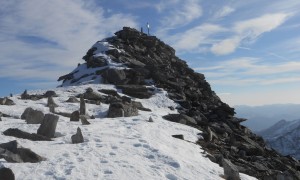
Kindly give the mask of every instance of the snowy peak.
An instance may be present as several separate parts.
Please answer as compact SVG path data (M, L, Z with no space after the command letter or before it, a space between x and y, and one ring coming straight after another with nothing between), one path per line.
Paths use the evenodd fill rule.
M106 84L115 85L117 92L125 93L125 97L117 98L119 102L109 100L108 117L115 117L110 114L110 110L119 116L127 116L131 115L135 116L140 112L134 107L137 103L129 101L139 99L151 99L155 94L155 89L159 89L165 91L167 97L173 101L177 105L169 107L172 111L160 116L165 120L190 126L201 131L202 137L197 142L205 151L209 152L208 156L210 160L224 167L232 167L234 175L233 179L238 177L238 170L242 173L248 174L262 179L279 177L289 178L300 177L300 175L295 168L299 162L295 162L292 158L281 157L278 153L271 149L265 148L266 145L262 138L253 133L247 128L239 123L247 119L234 117L234 109L230 107L219 98L211 88L204 75L196 72L187 65L186 62L177 57L174 49L154 36L150 36L129 27L124 27L123 29L115 33L115 36L107 38L94 44L87 52L82 59L86 62L80 65L72 72L59 78L59 80L63 80L62 87L87 84ZM164 103L156 101L157 105ZM181 138L183 136L179 135L175 137ZM275 160L269 163L269 159ZM230 163L225 163L228 159ZM285 167L280 169L277 167ZM287 173L283 172L289 170Z
M299 148L300 140L300 120L288 121L282 120L277 123L269 128L265 130L260 132L260 133L264 138L269 146L275 149L284 155L289 155L294 157L298 159L300 159L300 146Z

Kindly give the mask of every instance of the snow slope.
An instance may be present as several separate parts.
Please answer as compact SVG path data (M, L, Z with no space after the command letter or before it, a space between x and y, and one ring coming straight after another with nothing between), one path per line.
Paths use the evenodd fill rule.
M69 118L60 116L56 131L56 137L54 141L48 142L44 141L38 142L22 139L17 140L21 146L31 149L38 154L48 159L40 163L9 163L2 159L0 161L0 166L8 167L12 169L17 179L27 180L78 179L125 179L131 180L150 179L189 180L222 179L223 169L208 159L200 146L193 143L199 138L199 130L180 124L167 121L162 119L162 115L176 112L169 110L169 106L178 106L173 101L167 98L165 91L157 89L155 94L152 98L144 100L138 99L146 108L150 108L152 112L139 111L139 115L134 117L118 118L104 118L107 112L109 105L103 104L99 105L87 104L87 110L89 115L94 115L97 119L89 120L92 125L83 125L79 122L70 122ZM50 113L46 106L47 99L42 99L37 101L25 100L20 100L20 95L10 98L17 104L14 106L0 106L0 112L14 116L15 118L2 118L0 122L0 131L2 132L9 128L17 128L35 134L39 125L27 124L24 121L17 118L21 116L26 107L30 107L41 110L45 113ZM114 89L113 85L101 85L87 85L63 87L54 89L59 96L54 98L59 107L55 110L63 112L72 112L79 109L79 103L66 103L65 101L70 97L84 92L86 88L91 87L95 91L101 89ZM77 126L81 128L85 142L80 144L71 144L71 136L76 133ZM0 133L0 143L11 141L17 138L6 136ZM181 140L171 137L175 134L183 134L186 141ZM241 174L242 179L246 180L255 179L246 175ZM42 94L46 91L30 91L29 94ZM153 123L146 122L150 116L154 119Z

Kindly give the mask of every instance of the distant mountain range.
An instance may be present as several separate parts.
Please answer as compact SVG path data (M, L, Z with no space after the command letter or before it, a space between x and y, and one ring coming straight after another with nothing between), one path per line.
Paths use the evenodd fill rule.
M264 138L268 145L284 155L290 155L298 159L300 159L300 145L299 147L300 141L300 119L292 121L281 120L269 128L259 132L257 133L260 135Z
M276 104L272 105L254 106L249 106L243 105L235 106L236 116L246 118L249 119L242 124L246 126L255 132L258 132L270 127L271 126L277 122L281 120L291 121L300 118L300 104Z

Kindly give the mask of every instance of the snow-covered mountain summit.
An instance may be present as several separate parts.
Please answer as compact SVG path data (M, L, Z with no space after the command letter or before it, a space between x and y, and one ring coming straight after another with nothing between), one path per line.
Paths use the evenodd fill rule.
M284 155L290 155L298 159L300 159L300 145L299 147L300 141L300 120L289 121L281 120L269 128L266 129L258 133L266 140L266 141L268 145Z
M79 64L75 70L59 78L62 82L61 86L50 91L33 91L2 99L0 109L2 113L0 151L1 165L11 168L18 179L177 179L221 179L225 177L229 179L254 179L250 175L262 179L299 178L299 162L291 158L279 155L276 151L266 148L263 140L241 124L245 119L234 117L234 110L221 100L211 89L203 74L194 72L185 62L177 57L174 49L153 36L149 36L134 29L124 27L121 31L116 32L115 36L99 41L91 47L83 58L85 63Z

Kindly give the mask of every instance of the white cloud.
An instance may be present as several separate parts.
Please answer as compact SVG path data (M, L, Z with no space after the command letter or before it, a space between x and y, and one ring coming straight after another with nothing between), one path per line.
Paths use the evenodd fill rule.
M235 9L229 6L225 6L223 7L218 11L216 11L213 17L216 19L224 18L225 17L229 15L235 11Z
M51 0L53 1L41 0L30 0L22 1L13 0L9 1L1 1L0 4L0 21L0 64L1 68L0 77L25 78L43 78L49 80L55 80L58 76L68 72L75 67L78 62L84 62L79 59L86 53L87 49L97 41L109 35L126 25L126 26L137 27L134 16L123 14L115 14L108 16L105 14L105 10L90 1L79 0L71 1Z
M174 28L178 28L178 26L182 26L187 24L202 16L202 8L199 1L197 0L186 0L184 1L173 1L175 6L168 7L169 11L169 14L162 19L161 23L165 28L170 29Z
M203 46L211 44L213 40L209 37L217 33L222 32L227 30L217 25L211 24L202 24L204 25L197 26L182 33L179 33L173 36L166 36L165 39L171 43L174 48L178 51L192 51L201 49L202 47Z
M217 55L224 55L229 54L235 51L239 45L241 40L240 37L237 36L235 37L223 40L216 44L213 44L212 48L211 46L211 52Z
M214 44L211 48L211 52L218 55L224 55L232 53L243 43L251 43L256 41L256 39L264 33L269 32L275 29L280 26L280 25L286 21L289 15L288 13L276 13L272 14L268 14L261 16L260 17L247 20L238 22L236 22L232 30L234 34L233 37L230 37L222 40Z
M262 62L260 59L254 58L245 57L232 60L220 62L220 63L214 66L207 67L195 68L195 70L205 74L209 81L214 84L223 85L238 86L263 85L279 84L288 83L293 83L300 82L300 76L296 74L300 71L300 62L295 61L283 62L279 63L269 62L270 63Z

